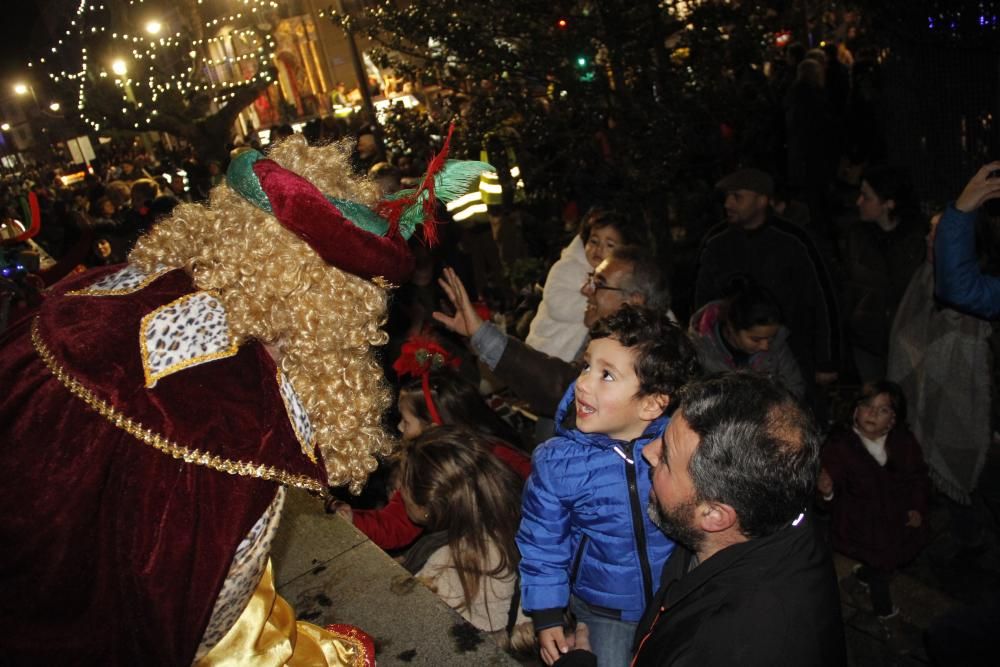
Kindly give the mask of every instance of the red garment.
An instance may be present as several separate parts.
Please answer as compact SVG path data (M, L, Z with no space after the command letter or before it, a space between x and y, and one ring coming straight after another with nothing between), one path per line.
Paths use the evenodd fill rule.
M865 448L857 434L845 429L832 433L822 450L822 464L834 481L834 496L831 502L833 547L839 552L878 568L891 570L913 559L926 542L930 485L927 468L918 442L906 427L897 427L888 434L886 441L887 463L882 467ZM920 511L922 523L919 528L906 527L908 510Z
M232 560L235 548L276 496L277 483L257 477L283 473L301 485L326 483L320 467L302 454L277 386L275 364L260 344L244 344L234 356L182 369L146 389L140 350L140 322L145 314L194 290L184 271L170 271L135 293L98 296L68 296L64 292L85 287L120 267L99 269L63 282L39 308L36 317L23 318L0 338L0 375L8 384L0 395L0 465L6 476L0 490L0 654L12 664L190 665ZM192 463L176 458L131 434L94 407L103 404L189 452ZM250 462L261 469L230 474L208 467L223 460ZM200 451L220 458L210 462L200 458ZM32 341L32 325L37 322L37 340ZM89 400L70 392L84 391Z
M353 524L366 535L371 541L384 550L394 550L409 546L422 534L423 527L413 523L408 516L399 490L392 493L387 504L382 508L375 510L352 510ZM531 459L527 454L499 441L493 445L493 452L496 457L506 464L525 481L531 473Z

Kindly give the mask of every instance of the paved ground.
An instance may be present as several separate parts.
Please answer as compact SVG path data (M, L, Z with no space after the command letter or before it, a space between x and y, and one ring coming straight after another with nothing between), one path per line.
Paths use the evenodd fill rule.
M325 514L321 501L300 490L289 489L281 526L272 549L278 591L292 604L299 618L319 624L346 623L358 626L374 638L378 665L382 667L423 665L441 667L452 665L518 665L488 637L469 625L350 524L337 516Z
M975 546L964 545L956 539L951 529L951 517L944 500L936 497L929 516L932 540L915 562L902 569L894 578L891 585L894 602L901 610L901 620L897 626L897 639L890 643L866 600L860 603L843 594L842 601L850 664L860 667L887 665L911 666L933 664L924 646L924 633L932 620L953 608L981 603L986 595L1000 591L1000 548L994 523L985 507L980 507L980 515L988 526ZM839 577L847 576L854 562L838 555L835 560Z

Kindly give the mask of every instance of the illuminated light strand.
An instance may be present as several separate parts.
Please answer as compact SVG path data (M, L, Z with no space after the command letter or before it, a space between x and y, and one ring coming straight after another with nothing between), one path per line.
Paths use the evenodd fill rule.
M200 92L229 91L212 98L216 101L232 99L242 87L262 81L273 84L275 77L270 74L269 65L273 63L277 46L273 35L251 27L232 30L226 34L200 40L187 40L181 32L149 39L138 35L113 33L112 40L130 45L134 72L123 82L117 76L114 84L125 92L125 85L140 89L145 86L149 96L148 102L156 102L158 94L169 89ZM200 57L193 48L187 54L193 63L179 75L171 73L169 81L160 82L148 72L165 53L156 53L162 49L190 48L201 44L226 43L228 49L241 49L235 40L242 40L250 50L242 54L216 59ZM102 68L94 72L89 66L86 48L80 47L80 69L76 72L47 72L48 78L57 83L67 81L77 84L77 108L83 121L99 132L102 124L88 112L86 89L89 72L105 80L110 74ZM69 22L72 29L64 31L66 37L109 33L109 28L105 24L86 25L86 15L105 11L105 5L88 4L88 0L81 0ZM214 20L216 25L237 20L259 17L261 9L280 9L275 1L242 0L242 5L247 8L230 16ZM122 112L126 114L142 109L149 115L132 124L137 130L143 122L148 126L157 112L142 101L131 102L124 93ZM206 68L213 68L206 82L185 81L185 76ZM222 69L254 61L258 62L253 75L246 76L240 71ZM50 51L57 54L66 41L59 38ZM130 0L129 6L143 5L143 0ZM38 64L47 64L46 59L41 57ZM27 67L34 67L34 62L29 62ZM240 80L231 79L235 74Z

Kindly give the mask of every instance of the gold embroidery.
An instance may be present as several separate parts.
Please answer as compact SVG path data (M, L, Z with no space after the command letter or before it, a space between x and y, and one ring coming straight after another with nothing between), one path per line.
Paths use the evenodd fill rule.
M301 432L297 421L294 417L294 411L291 404L291 399L285 396L285 392L282 389L284 382L283 375L279 367L276 374L276 379L278 386L279 393L284 403L289 420L303 453L307 456L312 463L317 463L317 459L314 452L315 446L315 434L308 438ZM288 384L294 394L294 390L289 379ZM303 412L305 412L305 408L299 402ZM300 401L296 394L295 398Z
M158 380L188 367L221 358L233 357L238 351L238 346L233 338L228 334L228 326L225 333L231 342L228 348L215 352L182 360L160 371L151 372L151 365L149 355L147 329L150 322L161 312L181 304L189 299L203 295L209 295L218 301L218 297L210 292L195 292L178 298L173 301L158 308L144 316L140 324L140 350L142 359L146 388L151 388L155 386Z
M387 280L382 276L375 276L371 281L378 287L385 290L391 290L396 288L397 286Z
M153 282L159 277L172 270L170 267L160 266L151 274L147 274L140 283L132 287L120 289L102 289L95 286L100 280L84 289L68 291L65 295L78 296L113 296L130 294L142 290ZM127 271L132 267L128 267L118 272L108 275L101 279L103 280Z
M37 315L32 325L32 343L39 356L56 379L72 394L113 424L138 440L174 458L229 474L268 480L319 493L326 493L326 488L317 480L308 476L294 474L268 466L238 460L234 461L194 449L181 446L143 427L141 423L125 416L95 395L85 386L66 372L58 363L42 339L38 327L39 321Z
M353 647L355 655L350 667L365 667L368 663L368 653L365 642L358 636L359 632L357 628L350 626L347 632L342 632L333 625L328 625L323 629L335 638Z

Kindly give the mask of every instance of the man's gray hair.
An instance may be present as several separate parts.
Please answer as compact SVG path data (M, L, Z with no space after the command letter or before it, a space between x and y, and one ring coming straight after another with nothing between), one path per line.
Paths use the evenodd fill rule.
M617 246L612 252L612 256L618 261L631 263L633 269L631 275L621 286L627 295L637 294L642 296L646 307L665 313L670 308L671 300L669 285L665 272L661 270L654 256L646 249L636 245Z

